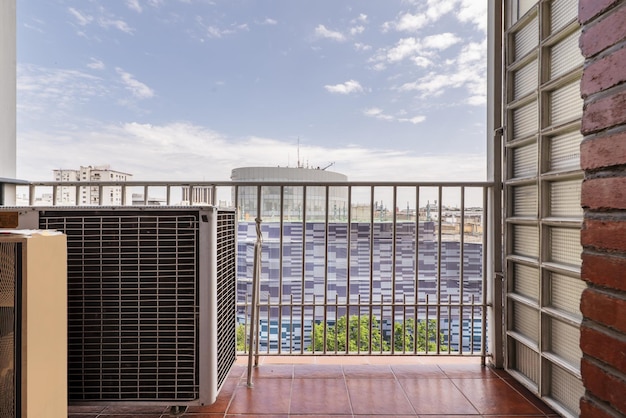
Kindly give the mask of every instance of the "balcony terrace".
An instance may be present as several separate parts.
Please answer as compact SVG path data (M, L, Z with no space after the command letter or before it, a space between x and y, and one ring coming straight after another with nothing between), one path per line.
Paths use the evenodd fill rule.
M96 198L100 203L112 189L122 198L116 209L132 204L155 209L154 202L161 202L163 207L212 204L238 208L237 261L237 305L239 329L239 357L222 388L216 403L209 406L148 405L69 403L70 417L142 416L163 417L177 413L183 416L495 416L555 416L555 412L505 372L486 365L493 362L487 330L502 327L489 324L487 319L501 316L500 310L494 316L485 248L492 248L488 204L492 190L491 183L369 183L315 184L128 182L63 183L41 182L16 185L17 199L29 207L74 206L84 191L97 191ZM254 275L254 244L262 243L258 303L253 305ZM207 201L197 202L183 200L185 196L193 196L193 189L202 189ZM253 310L259 324L252 338L255 349L250 353L250 333ZM254 361L258 365L247 374L245 364ZM349 333L356 323L360 324L357 337ZM253 234L258 225L260 236ZM340 322L347 315L352 320Z

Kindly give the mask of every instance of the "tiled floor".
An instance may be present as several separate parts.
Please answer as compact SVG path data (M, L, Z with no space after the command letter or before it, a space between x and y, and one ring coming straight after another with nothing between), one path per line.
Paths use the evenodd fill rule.
M247 374L246 359L240 359L224 385L215 404L201 407L188 406L181 416L189 418L234 417L240 416L273 418L278 417L421 417L425 418L476 417L557 417L555 413L503 372L481 367L477 359L449 358L329 357L288 357L284 358L269 357L261 359L261 364L253 373L253 389L246 386ZM103 406L69 405L70 418L138 417L143 418L171 418L170 408L165 406Z

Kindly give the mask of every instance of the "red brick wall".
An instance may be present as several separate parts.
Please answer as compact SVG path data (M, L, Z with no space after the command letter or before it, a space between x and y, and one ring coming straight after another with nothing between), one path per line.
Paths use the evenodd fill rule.
M626 415L626 0L579 0L579 20L582 26L580 46L586 62L581 82L581 94L585 101L581 128L584 138L581 148L581 166L585 173L582 189L582 203L585 213L581 239L583 246L582 278L589 284L581 299L581 309L584 317L580 345L583 352L581 371L586 392L581 404L581 417L613 417Z

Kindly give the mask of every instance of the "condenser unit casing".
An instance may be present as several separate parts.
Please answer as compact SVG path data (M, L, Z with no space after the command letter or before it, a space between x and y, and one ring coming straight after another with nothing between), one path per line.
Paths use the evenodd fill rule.
M236 359L236 218L235 211L204 207L53 207L20 209L20 227L33 227L58 230L67 235L68 257L68 393L70 402L161 402L171 405L206 405L214 402Z
M2 230L0 234L0 417L67 417L67 326L66 237L62 234L45 231L34 231Z

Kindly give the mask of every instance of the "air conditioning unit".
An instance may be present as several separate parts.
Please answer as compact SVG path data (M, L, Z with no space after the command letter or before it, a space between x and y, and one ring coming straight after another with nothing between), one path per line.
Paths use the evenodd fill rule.
M66 237L62 234L45 231L35 231L1 230L0 235L0 417L67 417L67 326Z
M71 402L160 402L177 405L204 405L213 403L236 358L236 211L194 206L190 207L67 207L30 208L20 211L20 226L60 230L68 236L68 397Z

